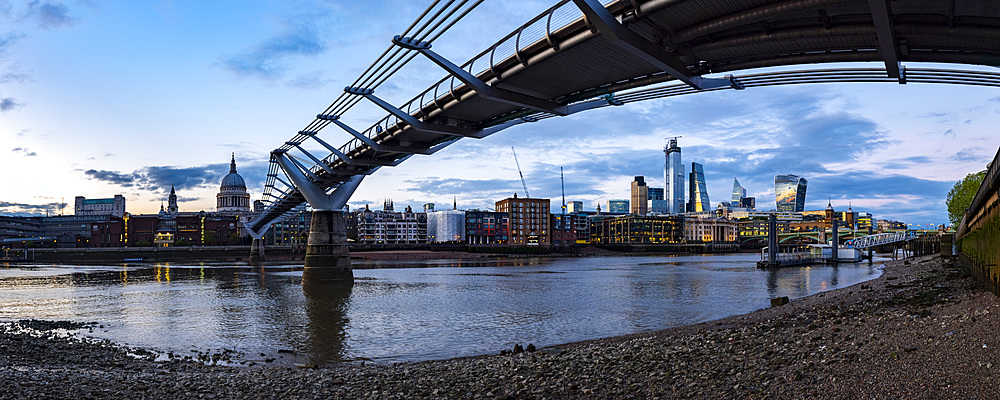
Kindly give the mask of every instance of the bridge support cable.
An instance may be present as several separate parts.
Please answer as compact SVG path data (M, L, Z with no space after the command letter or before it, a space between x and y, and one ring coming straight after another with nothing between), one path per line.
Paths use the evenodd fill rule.
M868 4L873 21L879 45L879 49L885 64L887 73L889 77L898 79L900 84L905 84L905 78L901 73L900 61L898 45L895 34L890 5L890 0L868 0Z
M568 114L566 106L557 103L489 85L472 74L433 51L429 42L420 42L413 38L395 36L392 43L404 48L417 51L425 56L460 81L470 87L481 97L485 99L555 114L563 116Z
M393 161L369 160L359 159L350 157L340 150L318 137L315 132L302 132L311 137L338 158L349 165L364 166L395 166L402 162L406 157L400 158ZM315 158L296 145L295 147L304 153L309 156L332 175L345 174L345 172L341 172L335 171L324 162Z

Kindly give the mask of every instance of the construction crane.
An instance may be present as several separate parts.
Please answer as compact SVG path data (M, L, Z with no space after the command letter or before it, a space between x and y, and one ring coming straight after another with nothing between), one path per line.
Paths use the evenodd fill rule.
M563 167L560 167L561 190L562 192L562 214L565 215L567 210L567 206L565 198L565 187L564 180Z
M520 177L526 198L530 198L524 177L520 167L519 164L513 145L512 148L511 146L512 152Z

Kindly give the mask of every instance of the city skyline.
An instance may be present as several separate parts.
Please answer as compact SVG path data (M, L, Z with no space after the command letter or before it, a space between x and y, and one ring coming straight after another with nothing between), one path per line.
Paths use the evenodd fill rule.
M182 211L211 210L233 151L253 200L260 198L268 152L299 130L373 60L426 5L392 0L370 5L307 2L228 5L47 3L0 4L0 107L0 166L7 172L0 208L2 214L55 212L54 203L72 203L73 197L102 198L125 195L131 213L155 213L174 184ZM523 125L479 141L465 139L432 157L417 156L394 169L386 168L366 179L350 202L352 209L393 197L398 204L449 203L454 195L465 208L489 209L491 202L522 190L508 147L517 145L529 190L538 197L559 198L559 166L565 167L567 199L581 201L589 211L611 199L623 197L634 175L662 176L664 138L683 135L684 158L704 164L709 193L729 193L736 175L759 204L774 204L769 181L776 174L792 173L810 178L810 193L805 209L823 209L829 196L837 209L852 205L884 218L925 224L946 222L944 198L953 183L969 173L984 169L1000 142L991 132L1000 120L995 89L911 84L838 84L749 89L741 92L716 92L625 105ZM550 5L545 2L488 1L435 43L435 48L452 60L466 60ZM445 75L438 67L418 58L379 91L397 103ZM383 115L363 107L348 118L365 126ZM346 133L331 142L344 143Z

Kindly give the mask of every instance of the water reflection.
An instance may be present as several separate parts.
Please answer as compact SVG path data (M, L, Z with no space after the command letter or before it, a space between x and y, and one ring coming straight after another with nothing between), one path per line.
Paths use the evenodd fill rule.
M36 318L102 322L108 328L94 334L131 345L174 351L233 349L252 356L274 357L280 350L293 350L302 356L298 361L316 364L341 360L413 361L498 352L520 342L542 346L691 324L768 307L770 298L784 296L795 298L873 278L881 273L876 267L851 264L758 270L754 266L757 254L716 256L544 258L361 262L358 266L382 269L356 269L354 286L302 285L301 266L136 264L95 266L45 265L16 265L0 270L0 319Z
M303 285L303 291L307 300L305 308L308 319L310 337L306 342L308 347L304 350L309 355L311 364L320 364L333 361L341 361L345 359L345 344L348 320L346 315L353 284L334 283L326 284L311 284Z

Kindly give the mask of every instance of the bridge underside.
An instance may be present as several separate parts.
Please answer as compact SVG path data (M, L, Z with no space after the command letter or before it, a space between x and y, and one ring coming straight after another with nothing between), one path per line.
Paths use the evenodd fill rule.
M901 62L936 62L1000 66L1000 3L968 0L934 1L841 0L755 1L715 0L639 0L613 1L602 7L594 0L563 1L460 67L475 79L464 83L456 70L406 104L395 106L382 102L371 88L347 88L360 101L374 101L390 114L365 130L354 130L340 122L339 116L322 114L273 153L280 156L313 139L332 151L323 159L304 153L315 162L304 165L292 159L317 186L330 191L356 176L370 174L383 166L393 166L415 154L430 154L459 139L482 137L516 124L618 103L611 97L593 101L601 96L671 81L684 82L671 90L691 92L743 88L738 80L709 78L705 75L763 67L830 62L875 62L884 69L882 81L906 83L908 78ZM272 162L266 193L275 199L249 227L258 232L306 201L299 189L278 179L278 167ZM347 131L354 138L336 149L318 137L319 132L333 123L337 132ZM433 60L436 54L428 50L421 54ZM773 84L758 80L759 87ZM287 187L278 189L276 179ZM935 82L933 76L923 81Z

